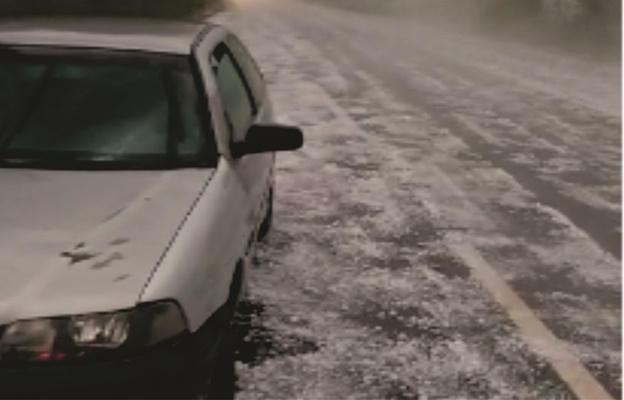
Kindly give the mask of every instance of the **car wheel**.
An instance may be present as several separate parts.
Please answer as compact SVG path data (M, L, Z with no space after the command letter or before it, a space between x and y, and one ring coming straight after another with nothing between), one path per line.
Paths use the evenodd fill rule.
M194 382L192 398L199 400L216 399L233 399L235 394L235 384L236 376L235 371L234 348L231 338L233 333L229 331L223 334L219 345L219 349L211 367L200 370L201 376L198 375Z
M270 189L268 202L267 211L263 220L259 228L257 237L258 241L264 240L270 231L272 226L273 220L273 202L274 204L273 195L273 188Z
M230 287L229 296L227 302L218 312L223 313L220 317L219 332L218 338L219 342L216 355L209 365L205 365L199 368L191 386L193 393L192 398L197 399L233 399L235 392L235 380L236 380L234 355L235 349L234 337L232 323L242 288L244 273L244 264L240 262L235 271Z
M235 392L235 384L236 376L235 372L234 349L231 328L228 326L220 335L219 346L218 350L210 366L205 366L197 369L195 376L192 380L190 398L199 400L216 399L233 399Z

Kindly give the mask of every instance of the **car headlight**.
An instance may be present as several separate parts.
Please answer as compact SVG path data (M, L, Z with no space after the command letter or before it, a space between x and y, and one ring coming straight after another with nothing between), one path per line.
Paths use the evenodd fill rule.
M8 326L0 339L0 360L12 362L82 359L92 356L102 356L118 354L122 352L130 352L157 344L180 334L187 329L184 318L177 304L170 302L159 302L140 306L134 309L107 313L97 313L55 318L18 321Z
M68 328L69 333L74 343L78 346L109 348L116 348L124 344L128 337L130 326L130 312L117 312L119 313L83 315L71 317L69 321Z

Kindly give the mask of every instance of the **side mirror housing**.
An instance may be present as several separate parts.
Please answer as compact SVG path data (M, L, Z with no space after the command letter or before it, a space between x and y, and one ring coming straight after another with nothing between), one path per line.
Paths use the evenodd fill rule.
M239 158L248 154L296 150L302 147L304 142L302 130L296 126L292 126L275 124L254 124L248 129L244 142L238 143L232 143L231 148L232 157Z

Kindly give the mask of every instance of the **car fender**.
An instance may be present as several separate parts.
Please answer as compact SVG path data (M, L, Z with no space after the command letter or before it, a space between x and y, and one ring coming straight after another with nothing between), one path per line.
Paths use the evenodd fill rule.
M147 302L165 299L173 299L179 303L186 317L189 329L194 332L221 306L227 301L230 285L237 263L244 257L251 233L245 219L249 205L243 188L230 161L222 157L213 178L199 198L140 297L140 302Z

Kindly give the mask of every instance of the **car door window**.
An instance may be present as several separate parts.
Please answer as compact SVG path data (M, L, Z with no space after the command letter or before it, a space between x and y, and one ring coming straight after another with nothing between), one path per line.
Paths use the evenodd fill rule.
M227 44L232 53L240 65L251 88L257 109L261 108L261 104L264 96L264 80L257 64L247 49L238 38L231 34L227 39Z
M216 78L219 93L224 110L225 118L230 129L233 141L238 142L242 140L256 113L256 106L251 95L251 90L242 73L242 70L225 44L222 44L218 46L213 54L214 59L210 61Z

